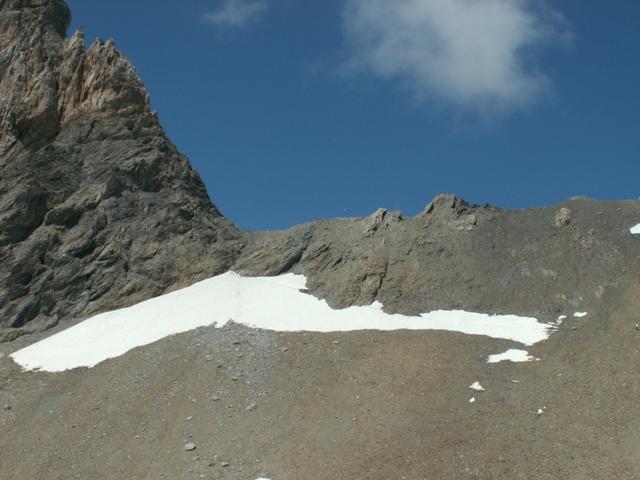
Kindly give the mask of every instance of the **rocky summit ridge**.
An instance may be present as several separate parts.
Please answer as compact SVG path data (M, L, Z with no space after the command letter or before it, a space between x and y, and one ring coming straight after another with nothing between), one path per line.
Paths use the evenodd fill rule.
M414 314L440 308L534 315L551 320L567 305L598 304L624 287L638 273L635 239L628 234L629 227L640 222L639 202L601 202L576 198L554 207L512 211L469 204L451 195L439 195L412 219L381 208L368 217L316 221L279 232L250 232L238 230L212 203L200 178L167 137L150 107L147 93L134 68L111 41L96 41L86 49L82 30L67 38L70 11L62 0L3 0L0 4L0 268L0 339L12 339L24 333L45 329L64 319L81 319L98 312L124 306L232 269L246 275L274 275L291 271L307 275L309 291L338 308L381 301L388 312Z

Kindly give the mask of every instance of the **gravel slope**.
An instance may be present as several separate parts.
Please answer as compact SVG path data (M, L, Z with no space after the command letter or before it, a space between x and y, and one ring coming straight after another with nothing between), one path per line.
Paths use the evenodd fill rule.
M132 478L225 479L265 477L275 479L452 479L456 478L573 479L631 479L640 476L640 423L637 402L640 389L636 371L640 363L640 333L637 329L640 289L635 285L615 300L624 307L568 319L550 339L531 350L541 361L519 364L486 364L487 355L511 347L511 342L444 332L354 332L338 334L282 334L251 330L234 325L221 329L204 328L162 340L91 368L55 374L23 373L6 356L0 360L0 417L0 479ZM1 347L5 354L27 342L26 337ZM468 387L477 380L486 390L478 393ZM186 453L184 443L193 442L197 449Z

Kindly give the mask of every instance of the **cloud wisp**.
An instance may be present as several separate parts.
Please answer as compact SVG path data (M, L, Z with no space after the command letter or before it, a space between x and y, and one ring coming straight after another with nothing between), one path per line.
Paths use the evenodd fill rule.
M375 0L346 0L343 12L343 25L348 54L347 68L351 71L370 73L382 78L400 80L419 101L436 101L464 109L484 111L509 111L528 107L545 95L549 87L549 80L533 63L534 54L542 47L561 42L568 37L562 15L547 6L526 0Z
M223 0L219 7L215 10L204 15L204 20L218 27L242 27L261 16L267 10L268 6L267 0Z

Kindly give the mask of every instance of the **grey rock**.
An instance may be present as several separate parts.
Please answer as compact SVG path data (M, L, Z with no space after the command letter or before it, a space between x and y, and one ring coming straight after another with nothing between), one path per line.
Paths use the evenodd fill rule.
M196 445L192 442L188 442L184 444L184 447L183 447L185 451L193 451L196 449Z
M125 306L229 269L241 249L243 235L212 205L200 177L167 138L149 104L147 92L133 67L111 41L95 41L86 51L82 30L67 39L66 30L70 21L70 12L62 0L44 0L33 8L22 8L23 0L9 0L0 3L0 235L0 339L11 340L24 333L46 329L64 318L81 318L106 310Z
M365 219L365 228L364 232L365 236L372 236L377 230L389 228L393 223L401 221L403 218L400 212L390 212L385 209L381 208Z
M477 218L475 214L471 213L471 214L461 216L452 221L450 225L454 230L468 231L472 230L476 224Z
M554 217L554 225L556 228L560 228L564 226L569 225L571 221L571 210L565 207L561 207L556 213Z

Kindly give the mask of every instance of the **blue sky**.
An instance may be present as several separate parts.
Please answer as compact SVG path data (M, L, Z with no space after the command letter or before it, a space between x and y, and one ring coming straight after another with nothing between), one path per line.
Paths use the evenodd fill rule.
M542 206L579 194L608 200L640 197L640 2L633 0L606 2L591 0L408 0L327 0L320 2L285 0L184 0L178 3L153 0L68 0L73 12L72 29L83 26L89 43L97 37L112 38L138 69L167 133L203 177L214 203L239 226L252 229L277 229L320 218L367 215L380 207L400 210L408 216L419 212L437 192L453 193L469 201L511 208Z

